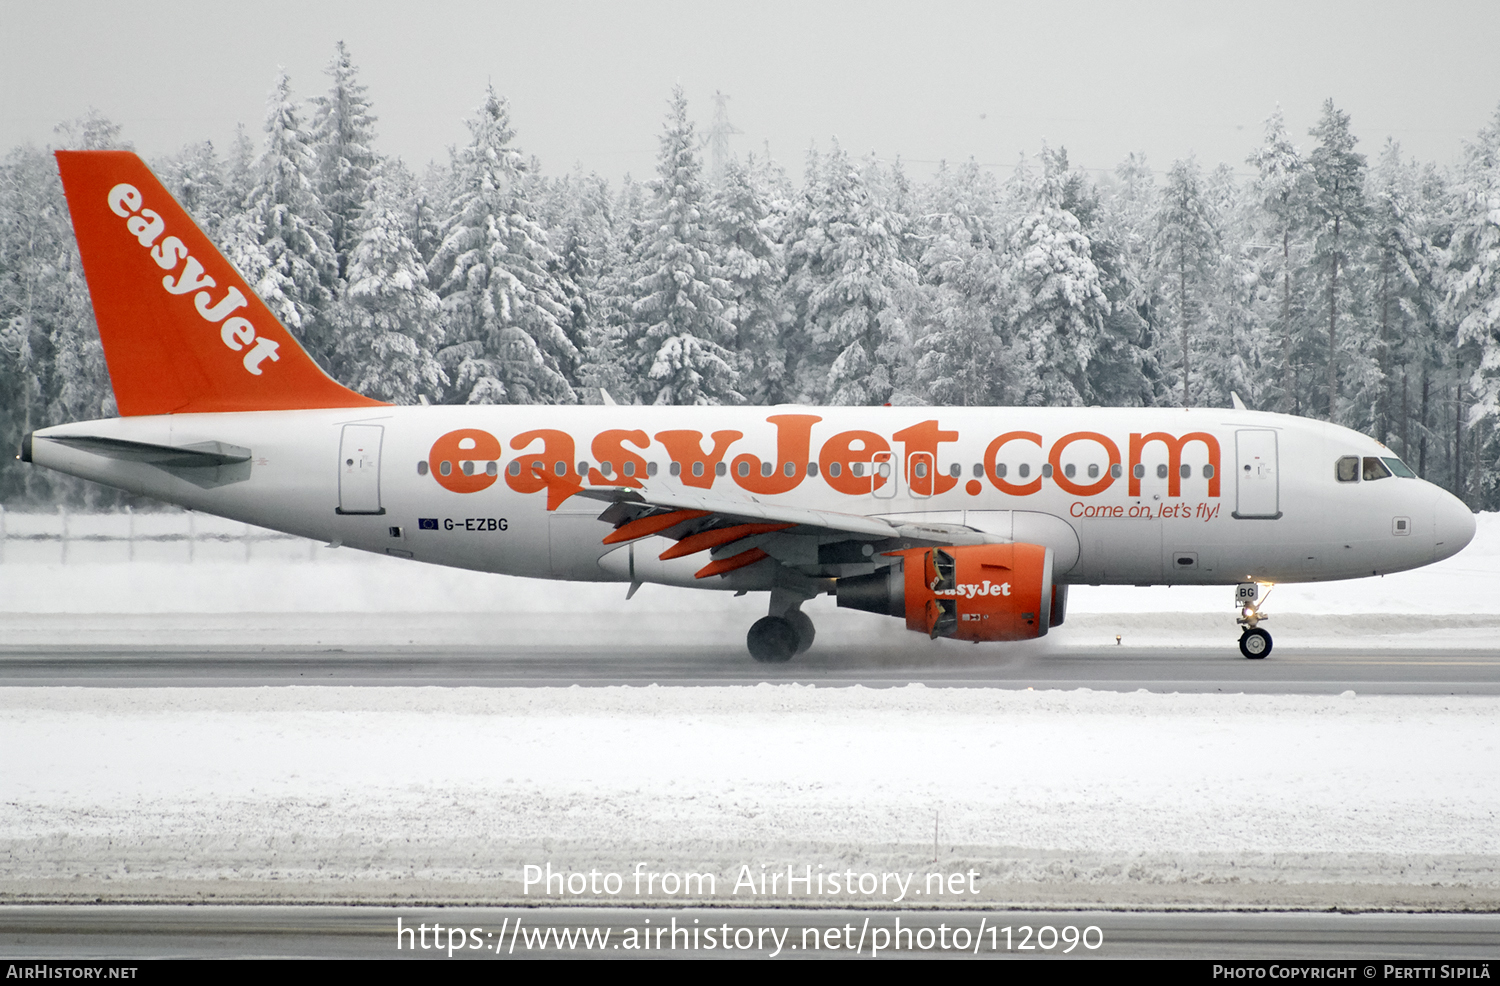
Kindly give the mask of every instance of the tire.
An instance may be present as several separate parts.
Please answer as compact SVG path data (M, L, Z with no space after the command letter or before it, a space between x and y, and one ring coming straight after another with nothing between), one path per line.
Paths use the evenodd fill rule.
M815 626L810 618L799 610L792 610L786 614L785 619L792 627L796 635L797 643L795 654L800 655L806 652L812 645L816 636Z
M1239 642L1239 647L1243 656L1248 659L1263 659L1271 653L1272 647L1272 638L1267 631L1258 628L1245 631Z
M797 651L798 635L792 624L784 619L768 616L754 623L747 634L747 646L754 660L764 663L783 663L789 661Z

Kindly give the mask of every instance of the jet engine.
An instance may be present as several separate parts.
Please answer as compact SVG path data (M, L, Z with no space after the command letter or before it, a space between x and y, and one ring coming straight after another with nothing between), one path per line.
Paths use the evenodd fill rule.
M1006 641L1036 638L1048 632L1054 607L1053 550L1039 545L1016 543L910 549L889 553L893 563L870 574L841 578L836 581L837 606L905 618L908 629L927 633L931 638L948 637L973 641Z

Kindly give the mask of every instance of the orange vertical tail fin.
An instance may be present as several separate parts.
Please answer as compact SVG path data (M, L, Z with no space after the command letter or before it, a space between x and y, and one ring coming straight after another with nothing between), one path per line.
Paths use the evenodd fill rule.
M374 406L383 404L349 390L324 373L183 210L135 153L123 151L58 151L57 158L119 412L126 416L163 414Z

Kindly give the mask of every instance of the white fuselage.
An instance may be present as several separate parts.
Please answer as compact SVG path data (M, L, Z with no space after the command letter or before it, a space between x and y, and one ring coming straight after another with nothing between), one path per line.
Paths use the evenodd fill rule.
M703 558L660 562L649 544L605 545L613 526L597 518L607 504L575 495L548 509L548 492L519 465L539 462L590 489L624 485L626 461L650 488L687 490L732 500L955 525L1054 548L1059 583L1214 584L1344 579L1415 568L1454 554L1472 538L1475 521L1461 502L1428 482L1397 476L1339 483L1334 465L1341 456L1392 456L1379 442L1339 426L1283 415L1218 409L810 407L433 406L170 415L113 419L56 426L35 433L30 455L40 465L193 509L340 545L445 565L532 577L594 581L653 581L720 589L769 588L756 569L695 580ZM250 462L213 468L174 468L114 457L58 441L73 435L181 447L213 441L250 450ZM821 577L853 573L820 563L815 551L767 544L778 563ZM450 437L471 430L491 436L499 454L486 444ZM684 432L700 434L699 451L684 457Z

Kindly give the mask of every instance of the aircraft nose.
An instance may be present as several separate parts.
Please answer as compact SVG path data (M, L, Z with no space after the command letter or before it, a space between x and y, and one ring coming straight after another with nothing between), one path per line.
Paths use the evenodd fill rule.
M1476 533L1476 522L1474 514L1458 499L1445 491L1438 491L1434 509L1435 560L1445 559L1457 553L1470 543Z

